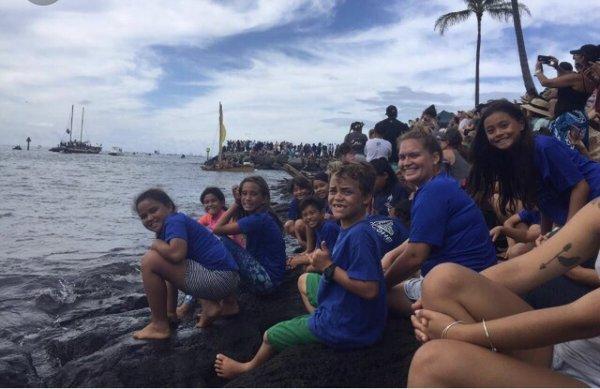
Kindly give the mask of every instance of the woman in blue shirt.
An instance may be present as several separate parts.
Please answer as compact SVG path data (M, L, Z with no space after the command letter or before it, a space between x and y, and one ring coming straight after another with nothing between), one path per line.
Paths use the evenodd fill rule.
M483 112L472 146L472 155L473 165L470 176L468 190L479 203L489 201L497 187L500 211L511 214L517 213L520 204L527 209L539 208L541 215L541 231L543 235L551 231L553 223L562 227L580 209L590 201L600 195L600 164L591 161L555 138L540 135L534 136L528 122L518 106L506 100L498 100L489 104ZM574 280L586 283L586 273L594 273L590 268L587 272L579 267L566 274Z
M407 183L417 187L411 211L411 222L408 240L385 255L382 261L388 288L388 299L390 308L403 314L410 314L411 304L420 298L422 278L434 267L440 263L451 262L459 264L476 271L483 270L496 263L495 252L482 213L472 200L459 186L458 182L441 171L442 150L436 138L431 135L412 130L401 138L399 152L399 166ZM410 278L420 268L421 277Z

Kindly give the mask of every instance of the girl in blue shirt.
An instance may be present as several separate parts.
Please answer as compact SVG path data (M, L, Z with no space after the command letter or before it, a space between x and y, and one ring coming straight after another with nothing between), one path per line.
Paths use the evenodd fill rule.
M399 202L402 199L408 199L408 194L404 187L400 184L396 175L386 158L377 158L368 162L372 165L376 172L376 177L374 189L374 193L372 215L378 215L389 216L389 209L392 208L392 204Z
M247 288L255 293L262 294L270 293L281 284L285 272L286 260L285 245L282 231L283 227L279 219L270 207L270 190L264 179L259 176L251 176L245 178L238 187L234 187L233 192L236 201L225 213L214 228L213 232L221 236L222 241L237 263L240 269L240 274ZM226 236L240 234L246 234L246 249L242 248ZM231 220L233 216L239 214L246 215L235 221Z
M422 278L433 268L441 263L448 262L457 263L476 271L481 271L495 264L496 256L483 215L473 201L460 187L456 180L441 172L442 151L436 137L416 130L409 132L401 138L399 150L399 165L407 183L417 188L411 211L411 222L408 240L385 255L382 261L387 283L390 308L404 315L411 313L411 305L420 298ZM420 269L421 277L411 278L415 272Z
M562 226L580 209L587 203L600 195L600 164L591 161L555 138L539 135L533 136L531 129L520 108L506 100L498 100L489 104L483 112L472 146L473 166L469 180L469 190L477 201L482 202L489 201L497 186L498 190L500 211L515 214L521 204L526 209L538 208L541 214L541 235L548 233L552 228L553 223ZM591 274L593 270L578 267L566 274L575 281L587 283L585 273Z
M168 195L160 189L150 189L137 196L134 207L145 227L157 235L150 248L142 258L141 267L143 283L151 313L151 322L143 329L134 333L133 337L137 339L165 339L171 336L169 317L176 317L177 290L181 290L201 300L203 315L197 326L205 327L225 312L229 313L239 310L234 293L239 282L238 266L220 241L206 228L184 214L176 212L176 207Z

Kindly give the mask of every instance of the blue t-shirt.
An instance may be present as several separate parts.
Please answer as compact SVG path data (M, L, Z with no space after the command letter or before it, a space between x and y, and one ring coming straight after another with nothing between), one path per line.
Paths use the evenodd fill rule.
M600 164L590 160L560 141L553 137L537 136L534 139L535 146L534 163L540 175L537 181L537 187L538 207L540 212L559 225L565 225L568 213L571 190L577 184L585 178L590 188L590 193L588 197L588 201L600 196Z
M405 241L409 235L408 231L399 219L395 218L378 215L371 215L367 217L368 222L379 237L382 249L382 257L388 252L397 247Z
M367 220L363 219L347 229L341 229L336 245L331 254L333 262L340 268L345 270L351 279L366 281L375 281L379 283L379 292L376 298L369 300L364 299L344 288L334 281L328 281L323 277L320 282L318 293L318 306L309 319L309 328L314 335L327 345L344 349L368 346L380 339L385 325L387 311L386 306L386 292L384 279L380 261L381 253L379 239Z
M331 220L325 220L321 225L321 226L315 229L315 248L320 248L321 242L325 241L328 248L331 252L334 248L340 231L340 227L335 221Z
M539 211L535 210L531 210L523 209L518 214L519 217L521 221L522 222L528 225L539 224L540 224L541 220L541 216Z
M495 250L490 238L488 229L482 214L471 198L459 187L457 181L441 172L417 190L411 212L411 224L409 236L409 241L413 243L425 243L431 245L431 251L429 256L421 266L421 273L424 277L434 266L446 262L453 262L480 272L496 263Z
M397 203L399 200L408 198L408 194L404 188L400 183L396 183L389 191L383 191L379 193L374 194L373 205L373 210L374 214L378 215L389 216L388 208Z
M269 275L274 285L279 285L285 272L286 260L285 245L283 235L281 230L271 215L267 212L258 212L238 220L237 223L242 233L246 234L246 249L265 269Z
M300 218L301 216L299 210L299 203L298 199L294 197L290 203L288 211L288 219L291 220L296 220Z
M211 233L208 229L183 213L173 213L166 218L162 231L159 234L158 238L168 243L175 238L179 238L187 241L187 258L196 261L209 270L238 270L237 264L229 252L218 238Z

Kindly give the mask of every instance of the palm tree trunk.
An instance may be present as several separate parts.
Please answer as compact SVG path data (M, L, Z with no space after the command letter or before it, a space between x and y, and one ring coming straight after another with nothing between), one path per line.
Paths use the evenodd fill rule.
M537 95L537 91L532 77L528 62L526 50L524 42L522 27L521 28L520 14L517 0L511 0L513 18L520 63L524 85L528 95L533 96Z
M481 22L482 16L477 14L477 36L476 59L476 65L475 88L475 105L477 106L479 103L479 77L480 79L479 72L480 59L481 39Z

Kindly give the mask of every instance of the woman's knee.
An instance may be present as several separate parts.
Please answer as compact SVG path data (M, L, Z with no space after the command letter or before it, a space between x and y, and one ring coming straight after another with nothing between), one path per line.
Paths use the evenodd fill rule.
M426 343L417 350L412 360L409 371L409 379L408 386L440 386L448 374L455 369L460 368L465 366L464 359L460 357L459 353L455 346L455 342L444 340L434 340Z
M440 296L446 298L460 291L464 286L466 277L472 275L472 271L464 267L454 263L444 263L434 267L427 275L424 279L422 285L422 296L423 300L426 300Z
M148 250L142 257L141 261L141 265L142 271L147 270L154 270L160 262L164 261L164 260L160 254L154 250Z

